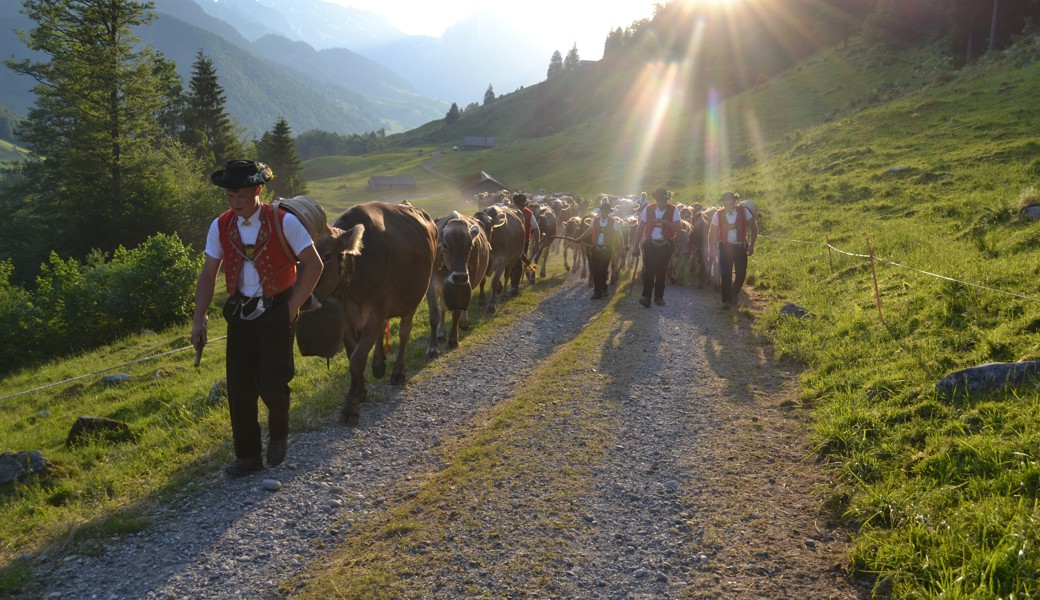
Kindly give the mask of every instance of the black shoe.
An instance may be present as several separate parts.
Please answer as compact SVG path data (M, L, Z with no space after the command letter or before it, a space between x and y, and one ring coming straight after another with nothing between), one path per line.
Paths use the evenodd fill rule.
M283 439L279 440L270 440L268 444L266 462L268 466L276 466L282 463L286 455L287 449L287 439Z
M664 306L665 304L663 298L659 298L654 300L654 304L658 306Z
M644 296L640 298L639 303L645 307L649 308L651 304L651 300L649 296Z
M263 463L260 456L248 458L238 458L224 469L225 474L230 477L235 478L241 477L250 473L263 469Z

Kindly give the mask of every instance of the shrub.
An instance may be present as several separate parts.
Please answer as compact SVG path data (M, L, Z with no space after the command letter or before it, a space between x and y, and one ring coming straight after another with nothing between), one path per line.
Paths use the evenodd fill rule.
M118 248L109 261L101 251L93 251L83 264L71 258L67 262L53 253L37 279L37 289L33 302L22 302L30 308L20 318L19 334L40 340L40 359L50 358L98 346L146 328L158 329L189 317L193 309L194 286L201 264L201 257L194 257L176 235L156 234L134 249Z

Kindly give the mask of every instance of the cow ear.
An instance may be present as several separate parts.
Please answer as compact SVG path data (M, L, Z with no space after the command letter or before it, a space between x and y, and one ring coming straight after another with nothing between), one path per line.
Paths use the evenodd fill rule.
M496 216L492 224L492 229L504 225L507 219L506 213L500 211Z
M477 225L474 225L470 227L469 232L471 236L471 238L476 238L479 234L481 232L481 228Z

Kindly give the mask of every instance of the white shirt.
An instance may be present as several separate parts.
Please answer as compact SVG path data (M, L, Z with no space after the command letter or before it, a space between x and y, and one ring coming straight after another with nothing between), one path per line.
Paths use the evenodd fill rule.
M282 223L284 235L290 248L298 255L312 245L312 240L309 233L296 216L287 212ZM245 260L239 275L238 290L247 297L259 296L262 292L262 288L259 275L251 260ZM238 227L243 245L254 245L260 230L260 207L256 212L248 218L236 217ZM206 255L219 260L224 258L223 248L220 244L218 218L212 221L208 232L205 251ZM268 243L280 244L275 235ZM246 220L249 224L245 225Z
M740 206L736 206L734 211L727 211L724 209L717 211L712 218L711 226L720 227L719 214L723 213L728 224L727 231L727 238L726 242L730 244L735 244L739 243L736 225L738 215L736 210L744 210L746 221L750 222L754 218L753 215L747 207Z
M646 227L651 221L664 218L668 207L666 205L664 209L658 207L656 203L653 205L649 205L641 212L640 220ZM662 225L654 225L651 234L651 240L661 240L665 239ZM681 218L677 207L673 212L671 222L680 222ZM655 216L648 217L652 211Z

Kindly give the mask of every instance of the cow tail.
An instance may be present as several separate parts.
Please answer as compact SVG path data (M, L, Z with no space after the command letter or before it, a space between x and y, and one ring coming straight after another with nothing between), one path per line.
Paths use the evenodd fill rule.
M385 335L385 354L389 354L390 348L390 319L386 320Z

